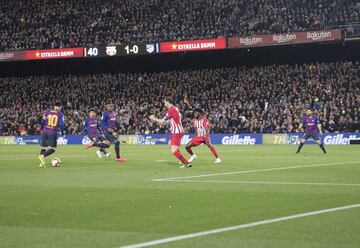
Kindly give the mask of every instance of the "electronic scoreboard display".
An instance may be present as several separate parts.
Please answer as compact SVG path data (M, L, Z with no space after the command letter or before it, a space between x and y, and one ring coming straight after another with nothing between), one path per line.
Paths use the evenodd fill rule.
M85 57L106 57L121 56L142 55L155 54L160 52L159 43L142 43L134 44L136 43L132 44L113 45L101 46L96 46L85 48L84 53Z

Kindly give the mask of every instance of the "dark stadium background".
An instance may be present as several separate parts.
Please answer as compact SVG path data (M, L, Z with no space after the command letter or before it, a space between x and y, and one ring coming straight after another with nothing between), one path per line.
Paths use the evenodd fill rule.
M330 62L342 60L356 61L360 59L360 41L353 41L330 43L291 45L266 47L233 49L210 51L159 54L153 55L115 57L107 58L98 58L92 59L80 58L56 60L32 61L24 61L0 63L0 76L21 76L30 75L73 74L96 73L121 72L152 72L190 69L241 66L248 66L278 64L296 64L322 62Z

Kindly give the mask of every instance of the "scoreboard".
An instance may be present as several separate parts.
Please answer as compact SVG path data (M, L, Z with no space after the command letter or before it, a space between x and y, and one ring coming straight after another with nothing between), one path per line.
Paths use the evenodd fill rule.
M159 43L132 43L130 44L114 45L100 46L96 46L84 48L84 56L87 57L106 57L121 56L136 55L140 55L155 54L160 52L160 48Z

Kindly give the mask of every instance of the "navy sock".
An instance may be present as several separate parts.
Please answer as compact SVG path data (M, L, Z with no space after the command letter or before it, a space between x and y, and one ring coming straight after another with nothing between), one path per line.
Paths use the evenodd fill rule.
M102 153L106 155L107 153L105 149L106 148L101 147L100 150Z
M103 148L108 148L111 146L105 143L102 143L100 147Z
M321 148L324 153L326 153L326 151L323 143L322 143L318 146Z
M55 151L55 149L51 148L45 151L47 152L44 153L44 157L46 157L54 153Z
M40 155L44 155L44 154L46 151L47 150L42 148L40 152Z
M118 142L116 142L115 145L116 158L120 158L120 143Z
M297 152L301 152L300 151L302 148L304 144L305 143L300 143L298 148Z

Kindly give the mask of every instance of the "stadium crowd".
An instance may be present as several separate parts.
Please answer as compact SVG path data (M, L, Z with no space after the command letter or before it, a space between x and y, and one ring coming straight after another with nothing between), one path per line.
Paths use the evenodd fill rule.
M300 0L163 0L95 0L91 1L79 0L46 1L41 0L20 0L16 1L2 1L0 7L0 51L31 49L56 48L112 44L118 44L126 42L211 38L222 36L248 35L256 33L274 33L324 28L328 26L360 21L360 3L352 0L316 0L312 1Z
M58 100L62 101L67 134L80 134L83 119L89 109L94 108L100 116L108 101L115 104L121 126L121 134L152 133L166 132L164 128L158 126L149 121L149 115L154 114L159 116L164 115L163 97L172 96L181 110L186 132L192 132L191 115L191 108L202 107L212 124L212 132L217 133L261 132L268 133L296 132L305 109L312 106L316 111L326 132L344 131L360 131L360 63L345 62L296 65L278 65L194 70L153 73L103 74L83 75L40 76L0 78L1 93L0 98L0 135L27 134L38 134L40 130L39 122L43 112L50 102Z

